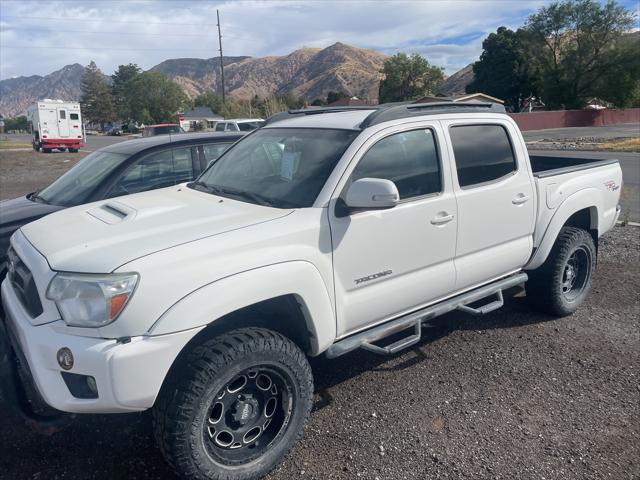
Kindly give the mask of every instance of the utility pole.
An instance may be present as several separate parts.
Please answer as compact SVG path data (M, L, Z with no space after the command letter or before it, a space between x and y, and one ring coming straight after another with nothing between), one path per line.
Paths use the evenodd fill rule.
M224 75L223 54L222 45L221 28L220 21L219 10L216 10L217 14L217 23L219 38L219 45L220 61L221 79L221 83L222 101L225 105L225 88Z

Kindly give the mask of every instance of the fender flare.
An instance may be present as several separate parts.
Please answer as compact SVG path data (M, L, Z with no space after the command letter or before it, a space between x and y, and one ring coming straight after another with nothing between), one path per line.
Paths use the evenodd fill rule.
M257 268L222 278L200 287L179 300L163 313L147 332L150 336L162 335L206 326L227 315L242 308L283 295L294 295L300 303L310 335L311 355L317 355L327 349L336 339L336 320L330 297L324 281L319 271L312 263L305 261L291 261Z
M590 228L599 231L602 224L602 216L604 209L604 202L602 196L602 192L596 188L588 188L579 191L567 197L564 201L557 209L547 227L533 256L524 268L527 270L532 270L537 268L545 262L562 228L573 214L585 209L589 209L591 222Z

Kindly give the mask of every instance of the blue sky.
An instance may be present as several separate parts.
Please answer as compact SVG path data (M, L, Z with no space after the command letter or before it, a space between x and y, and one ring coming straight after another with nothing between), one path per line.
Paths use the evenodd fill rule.
M168 58L190 57L207 58L217 55L216 7L220 10L225 55L248 55L252 56L283 55L301 47L325 47L338 41L360 47L370 48L389 54L399 51L420 53L432 63L443 67L450 74L476 60L481 51L481 43L488 33L503 25L514 29L523 24L526 17L551 0L396 0L392 1L308 0L218 1L210 0L144 0L76 1L0 0L0 78L49 73L71 63L87 64L92 59L108 75L120 64L134 62L147 69ZM640 0L622 0L623 5L637 11Z

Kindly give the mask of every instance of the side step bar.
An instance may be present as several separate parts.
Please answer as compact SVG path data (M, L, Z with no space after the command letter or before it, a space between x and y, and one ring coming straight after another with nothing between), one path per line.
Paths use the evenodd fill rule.
M528 277L526 273L521 272L462 294L434 305L429 306L378 326L356 334L334 343L326 352L327 358L335 358L360 348L379 354L389 355L414 345L420 341L423 323L454 310L458 310L475 315L483 315L493 311L503 306L504 302L502 291L527 282ZM374 345L375 342L412 327L414 328L414 332L408 336L384 347ZM494 295L497 299L481 307L471 307L467 305Z

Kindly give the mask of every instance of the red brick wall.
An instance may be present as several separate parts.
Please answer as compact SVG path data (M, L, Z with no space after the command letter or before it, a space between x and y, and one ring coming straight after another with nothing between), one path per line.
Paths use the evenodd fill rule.
M525 131L530 130L539 130L553 128L558 128L588 126L599 126L624 123L640 123L640 108L628 109L582 110L550 111L539 111L527 113L521 113L509 114L516 122L521 130Z

